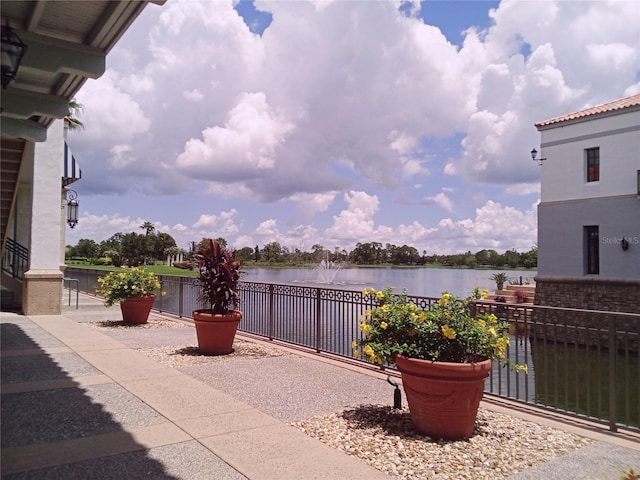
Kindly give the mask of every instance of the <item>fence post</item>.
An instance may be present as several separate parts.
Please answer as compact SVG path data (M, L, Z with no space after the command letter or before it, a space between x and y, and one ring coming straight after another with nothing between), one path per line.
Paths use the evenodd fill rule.
M270 340L274 340L274 316L275 302L274 295L275 297L274 290L274 284L269 284L269 307L268 330L268 336Z
M315 334L316 338L315 343L316 352L319 353L321 352L321 289L317 287L316 292L316 302L315 325Z
M609 430L613 432L617 432L617 395L616 380L617 370L616 366L617 356L617 347L615 321L615 317L611 314L608 321L609 336L608 334L609 359Z
M184 313L183 307L184 305L184 285L186 278L181 276L179 280L178 290L179 300L178 314L180 318L182 318Z

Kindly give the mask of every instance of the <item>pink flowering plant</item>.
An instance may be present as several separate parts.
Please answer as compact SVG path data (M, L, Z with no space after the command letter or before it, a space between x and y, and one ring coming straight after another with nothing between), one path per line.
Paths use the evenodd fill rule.
M110 306L117 302L130 298L155 294L161 287L160 282L156 274L141 267L134 267L111 272L105 276L98 278L99 285L95 292L105 298L105 306Z
M437 304L432 305L430 310L424 311L414 303L408 300L406 290L401 295L394 295L391 288L380 291L372 289L363 291L363 295L377 302L377 307L367 311L360 321L360 328L363 333L363 339L353 342L354 352L357 356L364 354L370 361L380 364L394 364L397 355L426 360L460 363L472 363L491 359L511 365L506 355L509 342L508 323L500 322L494 314L472 315L472 308L476 300L489 297L489 292L485 290L481 291L476 288L471 296L464 300L445 292ZM516 369L526 371L526 366L513 365Z

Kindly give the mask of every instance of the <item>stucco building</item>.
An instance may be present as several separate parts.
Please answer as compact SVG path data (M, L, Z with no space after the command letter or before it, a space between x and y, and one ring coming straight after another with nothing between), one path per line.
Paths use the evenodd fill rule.
M536 303L543 305L640 313L640 95L635 95L537 123L541 138L541 201L538 208L538 276L536 280Z

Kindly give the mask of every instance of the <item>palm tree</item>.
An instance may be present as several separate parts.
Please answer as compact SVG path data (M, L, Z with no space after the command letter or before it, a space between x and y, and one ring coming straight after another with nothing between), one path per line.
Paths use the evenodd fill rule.
M154 234L155 226L150 221L146 221L139 227L145 231L144 246L144 265L147 265L147 256L152 250L151 240L150 242L149 236Z
M146 221L139 227L144 230L145 230L145 236L148 236L154 233L155 229L155 227L152 222Z
M70 130L79 130L84 129L84 123L76 117L80 116L84 108L82 104L78 103L74 98L69 101L69 113L64 118L66 124Z

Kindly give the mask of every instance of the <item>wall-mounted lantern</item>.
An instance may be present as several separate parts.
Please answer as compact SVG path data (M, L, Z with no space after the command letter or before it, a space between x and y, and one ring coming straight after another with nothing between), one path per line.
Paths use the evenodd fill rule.
M66 192L67 200L68 200L66 205L67 211L67 224L73 229L77 225L78 221L78 213L79 203L76 199L78 194L72 189L68 189Z
M542 163L547 159L545 158L536 159L538 151L534 148L530 153L531 153L532 161L537 162L541 167Z
M16 76L21 62L27 47L9 25L5 25L1 27L1 80L2 88L5 89Z
M627 251L629 247L629 243L627 239L623 237L621 241L621 247L623 251Z

